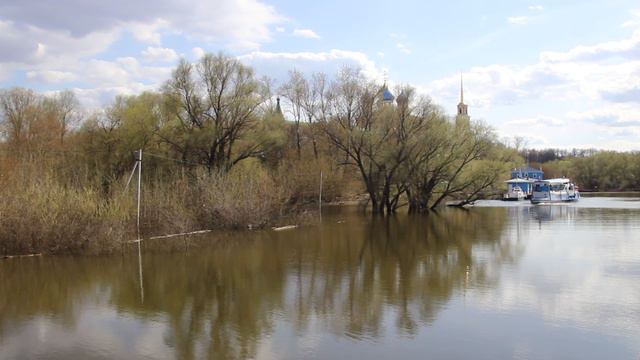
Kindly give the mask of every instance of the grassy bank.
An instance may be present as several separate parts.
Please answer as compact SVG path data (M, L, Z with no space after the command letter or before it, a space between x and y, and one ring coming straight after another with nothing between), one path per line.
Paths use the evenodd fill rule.
M80 253L85 254L109 253L120 250L124 242L136 238L136 212L135 189L124 190L125 178L118 180L107 195L103 193L101 186L79 186L57 180L50 172L33 170L19 173L3 178L0 190L0 255ZM319 182L315 168L312 175L294 164L277 171L270 171L253 162L245 166L239 166L224 174L200 172L194 175L160 180L143 177L141 232L144 237L206 229L260 228L275 224L284 216L289 216L303 209L310 201L317 199ZM326 169L324 197L329 200L339 194L338 175Z

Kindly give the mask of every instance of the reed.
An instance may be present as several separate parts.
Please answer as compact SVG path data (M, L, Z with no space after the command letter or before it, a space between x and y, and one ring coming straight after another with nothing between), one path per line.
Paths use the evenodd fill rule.
M46 175L30 181L20 183L10 182L3 187L0 196L0 251L4 254L55 253L99 253L110 252L118 248L126 233L126 225L131 215L130 204L119 199L106 200L94 189L87 187L73 188L64 186Z
M91 186L77 186L63 183L49 172L32 170L17 172L12 176L3 180L3 186L0 190L0 254L7 255L42 253L54 254L65 253L87 253L96 254L117 251L125 241L134 239L136 235L135 190L123 191L125 179L121 179L109 194L104 194L98 184ZM228 174L201 172L194 177L153 180L143 178L142 207L141 221L143 237L207 229L230 228L259 228L275 224L280 217L292 212L291 191L287 183L279 182L276 175L254 163L235 167Z

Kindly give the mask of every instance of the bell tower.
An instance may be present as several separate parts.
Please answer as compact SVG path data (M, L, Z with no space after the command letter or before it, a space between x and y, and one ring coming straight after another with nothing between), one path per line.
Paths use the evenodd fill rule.
M470 120L470 118L468 114L468 107L464 102L463 81L462 76L461 74L460 89L460 101L458 105L457 106L456 125L469 124Z

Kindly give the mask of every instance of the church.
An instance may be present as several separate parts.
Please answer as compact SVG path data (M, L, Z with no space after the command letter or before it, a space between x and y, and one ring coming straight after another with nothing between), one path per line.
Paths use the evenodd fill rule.
M464 102L463 81L461 76L460 87L460 101L457 106L457 114L455 118L455 122L457 126L468 126L470 122L470 117L468 114L468 106Z
M457 105L457 113L455 117L455 124L458 126L468 126L470 123L470 117L468 113L468 106L464 102L463 80L461 76L460 83L460 101ZM379 98L383 104L388 105L393 105L395 101L398 105L407 100L407 96L403 93L402 93L396 98L387 87L386 80L383 85L379 91Z

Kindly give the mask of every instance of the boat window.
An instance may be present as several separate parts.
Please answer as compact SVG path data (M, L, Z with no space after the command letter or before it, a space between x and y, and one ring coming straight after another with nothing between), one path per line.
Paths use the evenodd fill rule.
M554 184L551 186L551 190L554 191L560 191L564 190L565 187L564 184Z
M534 191L539 192L545 192L549 191L549 186L546 184L542 183L540 184L535 184L534 187Z

